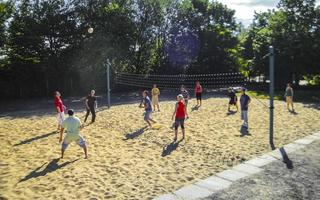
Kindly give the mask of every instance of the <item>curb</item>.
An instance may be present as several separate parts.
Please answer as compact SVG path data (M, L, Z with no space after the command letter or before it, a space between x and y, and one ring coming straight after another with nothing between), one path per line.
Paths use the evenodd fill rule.
M276 160L282 159L282 153L277 149L245 162L241 164L237 165L230 169L221 172L207 178L199 181L190 185L185 186L176 191L172 193L166 194L155 198L152 200L191 200L208 197L212 195L220 190L226 189L234 182L238 180L252 175L260 172L264 170L262 167L267 165ZM320 140L320 131L300 139L296 140L293 142L283 146L283 147L287 153L291 153L303 148L317 140Z

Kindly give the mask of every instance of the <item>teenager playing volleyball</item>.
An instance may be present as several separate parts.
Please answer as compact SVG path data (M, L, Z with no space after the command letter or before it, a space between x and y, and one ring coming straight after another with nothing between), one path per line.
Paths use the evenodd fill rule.
M148 124L151 128L152 126L151 121L152 123L156 123L156 121L155 121L151 118L152 108L152 104L150 99L148 95L149 93L149 92L145 90L142 94L143 98L139 106L140 107L142 107L142 103L144 105L145 111L144 115L144 119Z
M64 154L65 151L71 142L76 142L80 147L84 149L85 157L86 160L87 158L87 150L86 143L82 136L79 133L82 128L81 122L80 119L74 116L74 112L71 108L68 112L69 117L65 119L62 125L61 131L60 132L59 143L62 143L61 152L61 158L63 158ZM62 137L65 129L67 130L66 136L64 137L63 142L62 141Z
M238 112L237 97L235 91L231 88L229 88L228 91L229 101L228 108L228 112L232 112L231 111L230 109L231 105L236 106Z
M65 118L65 117L64 113L66 108L63 104L62 100L61 99L61 95L59 91L55 91L54 96L55 94L55 98L54 102L56 110L58 114L57 116L58 124L58 132L61 128L61 126Z
M177 96L177 102L175 106L175 109L172 116L172 120L176 119L175 120L175 134L174 141L178 140L177 139L178 129L179 126L181 126L182 133L183 135L182 140L185 139L185 131L184 122L186 117L188 117L188 116L187 112L186 107L182 93Z
M284 95L286 99L287 107L287 108L290 112L290 104L293 112L294 112L293 99L293 89L290 83L288 83L285 91L285 95Z
M197 101L197 106L201 106L202 102L202 95L203 89L199 81L196 81L195 94Z

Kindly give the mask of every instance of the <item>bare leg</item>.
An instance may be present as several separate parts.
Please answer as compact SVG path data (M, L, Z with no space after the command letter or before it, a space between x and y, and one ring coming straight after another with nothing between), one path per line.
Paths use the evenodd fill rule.
M151 122L150 124L149 120L145 120L148 124L151 128L152 127Z
M63 149L61 149L61 158L65 157L64 156L64 154L65 150Z
M82 149L84 149L85 157L86 160L88 158L87 153L87 147L86 146Z
M159 104L158 103L157 106L159 112L160 110Z
M182 133L183 135L182 140L186 139L185 138L185 129L182 129Z
M237 112L238 110L238 104L236 104Z
M149 121L154 122L152 123L156 123L156 121L150 118L149 117Z
M175 129L175 134L174 141L178 140L177 139L178 129Z
M228 110L230 113L230 104L228 104Z

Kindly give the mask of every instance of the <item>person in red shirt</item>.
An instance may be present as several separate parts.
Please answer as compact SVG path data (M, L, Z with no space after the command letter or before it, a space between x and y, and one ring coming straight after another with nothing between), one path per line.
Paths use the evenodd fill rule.
M56 110L58 114L57 116L58 122L58 131L60 131L62 124L65 118L64 112L66 108L63 104L62 99L61 101L61 96L60 92L56 91L55 92L55 98L54 102Z
M195 94L197 101L197 105L195 106L201 106L202 102L202 95L203 89L199 81L196 81Z
M172 116L172 119L173 121L175 117L175 136L174 141L178 140L177 139L178 130L179 124L181 127L183 136L182 140L185 139L185 130L184 123L186 116L188 119L188 115L187 112L186 107L182 93L177 96L177 103L176 103L174 112Z

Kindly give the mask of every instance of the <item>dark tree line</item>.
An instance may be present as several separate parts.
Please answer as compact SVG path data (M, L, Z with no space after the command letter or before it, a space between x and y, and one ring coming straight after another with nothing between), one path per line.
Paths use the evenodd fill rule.
M206 0L21 0L0 2L0 88L4 93L3 97L51 96L53 90L62 90L65 94L74 95L80 94L92 87L104 91L106 74L105 69L107 58L111 61L113 72L125 72L143 74L182 74L217 73L221 72L240 71L248 77L261 76L268 77L267 60L263 58L267 51L270 44L274 45L276 50L276 83L280 85L293 79L298 80L307 79L311 83L315 84L319 82L320 18L320 8L316 7L314 0L281 0L276 11L271 11L263 13L256 13L253 23L249 28L244 28L235 21L234 11L219 2ZM90 26L95 29L91 35L87 31Z

